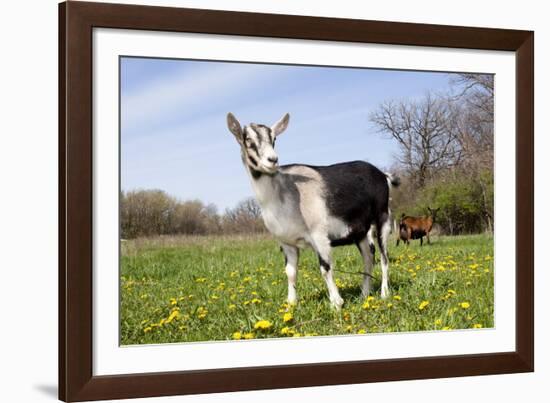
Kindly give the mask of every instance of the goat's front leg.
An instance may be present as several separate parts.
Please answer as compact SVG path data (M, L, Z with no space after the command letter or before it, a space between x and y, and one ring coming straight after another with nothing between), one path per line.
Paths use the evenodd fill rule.
M326 283L329 295L330 302L336 309L340 309L344 302L340 295L337 287L334 281L333 274L333 268L331 254L331 248L329 239L325 237L319 236L313 240L314 242L314 248L317 253L319 260L321 274Z
M285 257L285 271L287 276L288 282L288 293L287 302L292 305L296 304L297 301L296 288L297 273L298 269L299 252L298 248L290 245L282 244L281 247Z

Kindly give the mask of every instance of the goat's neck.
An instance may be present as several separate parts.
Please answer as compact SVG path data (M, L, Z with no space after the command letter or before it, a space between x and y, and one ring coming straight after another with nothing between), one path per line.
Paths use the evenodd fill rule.
M256 198L261 207L265 209L268 206L279 200L279 197L277 197L278 187L277 175L281 175L279 173L272 175L265 174L263 173L253 172L251 168L246 165L245 167L249 176Z

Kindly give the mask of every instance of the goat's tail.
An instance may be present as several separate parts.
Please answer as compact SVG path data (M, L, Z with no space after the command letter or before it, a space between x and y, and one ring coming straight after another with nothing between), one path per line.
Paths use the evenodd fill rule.
M400 178L390 173L385 173L388 184L388 185L390 188L399 186L401 182Z

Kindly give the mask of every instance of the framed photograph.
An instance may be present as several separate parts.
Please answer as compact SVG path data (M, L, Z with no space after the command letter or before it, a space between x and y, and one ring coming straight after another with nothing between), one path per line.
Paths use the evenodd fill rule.
M534 371L533 242L533 82L534 32L524 31L67 1L59 5L59 394L64 402L523 372Z

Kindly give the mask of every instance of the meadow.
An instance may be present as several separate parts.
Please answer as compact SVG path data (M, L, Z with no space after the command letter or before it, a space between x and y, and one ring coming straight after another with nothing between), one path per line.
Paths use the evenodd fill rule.
M299 301L294 307L286 304L287 282L284 270L284 259L277 243L267 236L190 236L145 238L123 241L121 246L120 303L121 345L284 337L422 331L451 331L457 329L491 328L494 324L494 294L493 239L491 235L446 236L433 237L431 245L420 246L418 241L413 241L410 246L395 246L395 239L390 238L390 297L383 301L379 295L380 277L379 256L377 250L372 293L367 299L361 297L362 259L357 249L353 246L334 248L335 278L345 303L339 312L330 306L324 282L320 274L317 258L311 250L302 251L299 266L297 289Z

